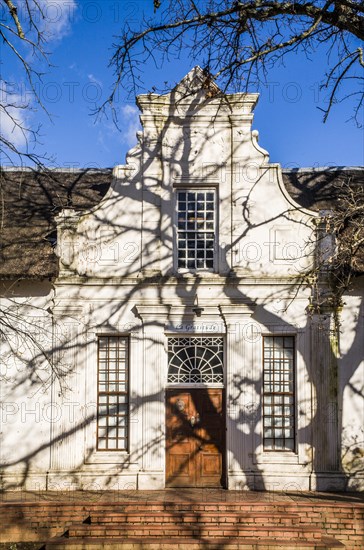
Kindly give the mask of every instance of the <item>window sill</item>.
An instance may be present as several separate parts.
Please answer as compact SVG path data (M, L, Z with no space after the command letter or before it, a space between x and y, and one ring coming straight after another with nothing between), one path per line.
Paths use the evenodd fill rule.
M84 464L124 464L131 465L130 458L130 453L127 451L118 451L120 450L112 451L102 451L94 450L91 456L85 459Z
M176 277L195 277L196 275L203 276L219 275L216 271L216 269L185 269L181 268L176 270Z
M169 383L166 385L166 389L186 389L215 388L219 389L224 388L224 384L222 383Z
M255 456L253 462L255 464L299 464L299 457L297 453L284 451L280 452L274 451L269 452L264 452L258 456L260 457Z

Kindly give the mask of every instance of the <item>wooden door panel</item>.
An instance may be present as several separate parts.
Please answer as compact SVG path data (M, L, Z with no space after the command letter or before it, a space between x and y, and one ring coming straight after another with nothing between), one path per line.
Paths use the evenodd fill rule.
M171 469L173 473L177 473L180 475L186 476L190 477L192 473L190 469L189 453L179 453L181 454L176 455L178 454L171 455Z
M214 476L221 468L221 458L219 455L201 452L201 476Z
M171 392L167 395L166 412L166 422L167 438L166 442L167 464L167 477L170 481L171 486L178 487L189 486L193 484L195 476L192 458L194 449L193 440L191 439L192 429L188 420L190 416L192 408L191 401L191 395L187 392Z
M166 485L172 487L221 487L224 483L225 426L223 412L223 389L202 389L180 390L167 390L166 397Z
M209 413L213 415L220 414L222 411L222 390L217 390L212 389L208 390L202 390L201 398L201 402L204 412L205 413Z

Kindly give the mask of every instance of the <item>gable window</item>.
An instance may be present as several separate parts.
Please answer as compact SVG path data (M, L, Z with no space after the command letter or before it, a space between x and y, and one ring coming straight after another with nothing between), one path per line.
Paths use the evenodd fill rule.
M105 451L128 450L128 434L129 414L128 391L128 338L121 336L100 336L98 339L98 396L97 419L97 450Z
M295 392L294 369L295 341L293 336L265 336L263 340L263 440L264 451L294 451L295 447Z
M178 257L177 264L179 269L186 269L190 270L205 269L211 270L214 268L215 252L216 224L216 214L215 216L216 201L215 192L212 190L179 190L177 193L177 253Z

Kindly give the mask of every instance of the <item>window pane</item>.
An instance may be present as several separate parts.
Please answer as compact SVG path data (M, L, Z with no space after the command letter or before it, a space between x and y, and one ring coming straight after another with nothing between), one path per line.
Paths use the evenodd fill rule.
M128 442L127 436L128 428L128 389L127 385L128 375L128 339L125 337L99 337L99 344L98 400L97 425L97 450L127 450ZM123 429L119 428L123 424Z
M213 269L214 265L215 233L215 226L214 191L207 191L200 190L196 191L179 191L177 203L178 217L177 227L178 263L178 268L185 268L193 270L198 269Z
M204 338L202 337L194 337L190 338L168 338L168 360L169 364L168 375L168 383L223 383L223 338L219 337Z
M294 428L295 424L294 391L294 336L285 337L281 336L264 337L263 344L263 427L263 444L265 450L287 451L295 449Z

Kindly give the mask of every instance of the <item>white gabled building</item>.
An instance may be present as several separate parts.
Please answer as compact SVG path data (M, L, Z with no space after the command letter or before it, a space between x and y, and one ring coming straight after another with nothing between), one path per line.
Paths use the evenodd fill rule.
M257 130L252 130L252 113L259 95L242 93L224 96L197 66L167 95L146 94L138 97L143 130L138 135L138 143L128 154L126 164L114 167L110 188L99 202L88 194L107 174L95 172L72 205L70 190L56 217L58 266L55 274L50 267L53 238L51 218L42 224L42 253L38 272L26 241L39 241L20 229L17 246L8 245L8 273L3 269L2 313L9 321L4 332L2 356L2 480L4 488L59 489L160 489L166 487L221 487L230 489L303 490L364 489L363 324L363 277L357 279L340 314L340 340L335 333L336 312L327 304L315 309L312 288L301 277L313 267L315 252L313 241L319 222L319 214L296 203L287 190L280 166L269 162L268 153L259 146ZM20 265L28 260L28 276L16 272L17 254ZM65 191L57 179L59 193Z

